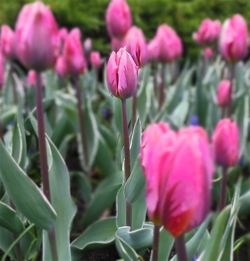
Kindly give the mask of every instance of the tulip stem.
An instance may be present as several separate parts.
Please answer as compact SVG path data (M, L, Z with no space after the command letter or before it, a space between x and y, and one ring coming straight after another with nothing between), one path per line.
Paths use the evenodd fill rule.
M160 226L158 225L154 225L154 230L153 245L153 256L152 261L158 261L158 251L159 247L160 231Z
M163 62L162 64L161 73L161 82L159 94L159 108L160 110L164 102L165 98L165 92L164 94L165 88L165 70L166 66Z
M44 119L43 110L43 105L42 101L43 97L42 92L42 87L41 76L39 72L37 74L37 79L36 100L36 110L37 114L38 132L39 151L40 161L41 174L43 186L43 191L47 199L51 202L50 188L49 181L48 171L47 154L46 148L45 131ZM50 243L51 251L53 258L54 261L57 261L58 259L55 234L54 228L53 228L48 231L48 235Z
M130 175L130 158L129 141L128 124L127 120L126 105L126 100L124 99L122 99L122 108L123 126L123 131L124 143L125 161L125 182L127 181ZM126 203L126 224L127 226L131 226L132 209L131 205L127 200Z
M227 183L227 167L223 167L222 170L222 177L220 193L220 198L219 209L220 211L225 207L226 201Z
M74 85L76 90L77 106L78 112L78 116L80 131L82 147L82 151L86 166L87 172L88 174L88 164L89 160L88 155L88 147L86 133L86 129L84 119L84 111L83 104L81 96L81 92L79 83L79 79L80 78L76 77L73 79L73 83Z
M16 104L17 106L18 102L18 96L17 92L16 83L14 77L14 71L12 63L10 66L10 75L12 83L12 87L13 97L14 104Z
M178 261L188 261L186 250L185 242L184 237L184 235L180 235L179 237L176 237L175 242L175 247L178 259Z

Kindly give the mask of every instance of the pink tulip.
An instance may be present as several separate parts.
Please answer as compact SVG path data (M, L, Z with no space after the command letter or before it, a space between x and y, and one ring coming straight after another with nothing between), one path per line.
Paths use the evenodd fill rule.
M64 58L65 57L59 56L57 60L55 69L57 74L61 77L63 77L67 76L68 72L68 70L66 62Z
M228 80L222 80L219 84L217 91L217 102L221 107L225 107L229 106L231 102L232 90L232 86L230 81Z
M110 36L111 37L123 38L131 26L132 24L132 19L129 7L125 0L111 0L111 1L107 9L106 15L106 19L107 29Z
M84 49L86 53L90 53L92 49L92 42L91 38L86 38L86 40L84 42Z
M5 73L4 62L5 64L4 60L4 57L2 53L0 51L0 90L2 89L5 81Z
M7 25L3 25L1 28L1 33L0 44L1 50L0 50L5 57L10 58L15 58L15 34L13 30Z
M237 124L232 120L230 119L223 119L221 120L220 120L216 127L212 138L213 148L214 155L217 163L218 164L222 166L227 167L233 166L237 164L239 157L239 132Z
M206 48L203 50L203 54L206 59L209 59L213 57L214 55L214 53L212 49L210 48Z
M116 52L120 50L119 49L125 46L123 39L114 38L114 36L111 40L112 50Z
M38 2L27 4L24 6L19 14L16 25L16 32L17 54L20 60L27 68L31 69L35 69L37 71L41 71L46 69L54 65L59 49L58 33L58 29L57 24L53 15L50 9L45 5L39 1Z
M159 175L161 178L161 192L160 215L161 221L164 226L173 236L177 237L199 225L200 225L208 213L210 206L210 198L213 173L213 162L208 140L207 134L202 128L193 126L180 131L178 135L178 139L170 155L167 153L158 154L161 159L159 163ZM158 149L164 151L164 146Z
M231 18L225 21L223 25L219 41L219 47L221 55L228 61L234 62L245 58L248 52L248 29L247 24L245 20L241 15L237 14Z
M68 35L65 41L63 52L63 58L67 66L67 70L70 75L77 75L84 72L85 71L87 66L85 58L85 56L83 48L81 41L81 33L79 29L75 28Z
M158 50L158 45L157 40L158 39L154 38L148 43L147 48L147 57L149 61L157 61L158 57L159 57Z
M180 38L173 29L169 26L165 24L164 24L160 26L159 25L156 36L158 47L158 59L163 62L171 62L180 57L182 53L182 43Z
M37 74L35 70L29 70L27 78L28 85L31 86L36 86L37 82Z
M136 92L138 76L138 68L130 54L126 50L126 48L121 48L117 53L113 52L111 54L107 64L107 80L108 86L112 94L117 97L124 99L133 96Z
M165 153L165 160L166 160L171 151L176 140L176 134L169 127L167 123L161 122L157 124L152 124L147 127L143 133L140 152L141 162L146 180L146 200L147 204L148 214L150 218L155 224L160 225L160 204L161 196L160 192L161 178L159 175L159 163L161 159L161 154Z
M95 51L94 51L90 53L90 60L91 64L93 67L94 68L99 68L102 64L102 60L99 52Z
M199 44L204 45L213 43L219 36L221 29L221 24L219 20L214 20L214 21L208 18L207 18L203 20L198 30L198 31L193 34L193 39Z
M65 41L68 35L68 30L65 28L61 28L59 31L58 35L60 44L60 53L62 52Z
M127 51L128 51L134 60L137 65L137 66L141 67L142 66L146 63L147 57L147 46L145 38L143 33L141 29L135 26L134 26L130 28L125 37L124 42L124 43L126 46Z

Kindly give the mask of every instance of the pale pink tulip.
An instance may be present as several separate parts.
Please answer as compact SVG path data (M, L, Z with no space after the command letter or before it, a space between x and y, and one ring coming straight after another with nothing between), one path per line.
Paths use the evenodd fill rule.
M90 60L91 64L93 67L94 68L98 68L102 65L102 61L100 53L96 51L92 51L90 54Z
M230 105L231 101L232 92L232 88L231 81L227 80L222 80L219 84L218 88L217 89L217 101L218 105L222 107L226 107Z
M0 50L5 57L13 59L14 57L15 59L15 34L13 30L7 25L3 25L1 28L0 46L1 50Z

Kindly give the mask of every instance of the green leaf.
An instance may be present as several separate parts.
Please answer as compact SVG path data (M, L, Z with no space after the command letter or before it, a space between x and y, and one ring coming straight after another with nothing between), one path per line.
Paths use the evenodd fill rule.
M21 221L14 210L6 204L2 202L0 202L0 226L3 227L16 234L20 233L23 229L23 225Z
M162 227L160 231L160 236L159 247L158 252L159 250L158 256L159 254L158 259L161 260L168 260L170 255L170 253L174 243L174 239L173 236Z
M223 209L216 219L216 220L211 232L211 238L208 243L206 248L204 254L201 255L199 260L205 261L218 260L218 259L220 252L220 247L222 238L228 221L231 209L231 206L227 206L227 207Z
M51 197L51 202L57 213L57 218L55 224L55 233L57 245L58 255L59 260L71 260L70 243L70 231L73 219L76 212L76 208L71 197L70 190L70 182L68 170L64 161L59 152L55 146L49 138L47 138L50 146L52 157L52 165L49 171L49 177ZM48 242L47 232L44 232L43 237L43 243L45 247L43 254L43 260L47 261L51 259L50 250L50 246L47 244Z
M112 206L115 201L116 196L117 192L121 185L121 181L119 176L115 174L115 177L109 177L101 183L100 184L93 195L92 198L87 207L83 218L83 223L84 225L88 225L93 222L100 217L104 210L108 209Z
M118 228L117 232L116 233L116 237L122 238L126 243L134 249L136 250L140 250L145 249L152 246L153 240L153 225L149 224L145 224L144 227L141 228L136 230L130 231L130 227L125 226L123 227Z
M40 190L35 184L24 172L17 164L11 155L7 151L4 146L2 142L0 142L0 158L4 164L0 164L0 173L1 179L8 194L10 198L21 213L27 217L30 221L34 223L38 226L45 229L49 229L54 223L56 218L56 212L43 194Z
M116 227L115 218L116 217L111 217L106 219L100 220L92 224L77 238L72 242L72 247L75 248L82 250L89 247L94 248L98 246L109 244L113 242L115 238Z

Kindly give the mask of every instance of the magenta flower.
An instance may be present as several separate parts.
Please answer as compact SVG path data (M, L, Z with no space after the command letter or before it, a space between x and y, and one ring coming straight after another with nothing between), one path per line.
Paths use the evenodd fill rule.
M239 159L239 132L237 124L233 120L229 119L224 119L220 120L215 129L213 135L212 140L214 156L215 156L216 163L224 167L228 167L236 165Z
M231 18L225 21L223 25L219 41L219 49L222 56L228 61L234 62L240 60L244 59L246 57L248 50L248 29L247 24L245 20L241 15L237 14Z
M63 77L67 76L68 72L68 70L66 62L63 56L59 56L61 57L58 57L55 68L56 73L61 77Z
M121 38L125 36L132 24L132 19L130 10L128 5L125 0L111 0L107 9L106 16L106 23L108 32L111 38L112 37Z
M102 65L102 61L100 53L96 51L92 51L90 54L90 60L91 64L93 67L94 68L98 68Z
M37 74L35 70L29 70L27 78L28 85L31 86L36 86L37 82Z
M214 56L214 52L213 52L212 48L205 48L203 51L203 56L207 59L209 59L213 57Z
M0 50L5 57L10 58L15 58L15 34L13 30L7 25L3 25L1 28L0 46Z
M207 45L212 43L218 39L221 29L221 22L218 20L214 20L214 21L208 18L207 18L203 20L198 30L198 31L193 34L193 39L199 44L203 45Z
M136 93L138 76L138 68L130 54L126 50L126 48L122 48L116 53L112 52L108 61L107 68L107 81L110 91L113 95L122 99L125 99L132 96Z
M158 43L156 37L154 38L148 43L147 48L147 57L149 61L157 61L159 56L158 51L159 53L158 48Z
M182 54L182 43L180 38L174 30L169 26L165 24L159 26L156 35L156 40L158 47L158 59L163 62L167 62L169 63L180 57Z
M219 84L218 88L217 89L217 101L218 105L222 107L226 107L230 105L231 101L232 93L232 86L230 81L228 80L222 80Z
M121 39L113 37L111 40L112 50L116 52L120 50L119 49L125 46L123 39Z
M125 45L127 50L130 54L134 60L138 67L139 67L143 66L146 62L147 58L147 47L146 40L143 33L141 29L135 26L134 26L130 28L125 37L124 42Z
M34 69L40 71L44 70L54 65L59 50L58 33L58 29L57 24L53 15L50 9L45 5L41 2L34 2L36 3L27 4L24 6L19 14L16 25L16 41L17 55L20 60L26 67L30 69Z

